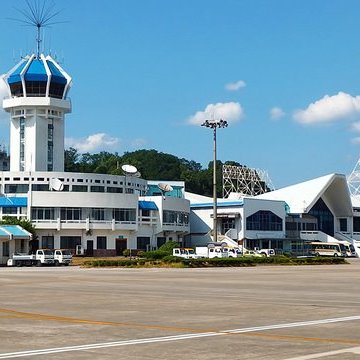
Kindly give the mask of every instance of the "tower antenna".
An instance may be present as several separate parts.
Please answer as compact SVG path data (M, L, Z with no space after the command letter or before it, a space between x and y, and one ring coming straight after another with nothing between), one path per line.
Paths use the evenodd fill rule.
M48 4L48 0L25 0L27 8L24 10L16 8L16 10L24 17L23 19L9 18L22 23L26 26L31 26L36 28L36 32L37 58L39 58L40 54L42 38L42 29L58 23L63 23L63 21L59 22L54 22L53 20L61 11L55 10L55 3Z

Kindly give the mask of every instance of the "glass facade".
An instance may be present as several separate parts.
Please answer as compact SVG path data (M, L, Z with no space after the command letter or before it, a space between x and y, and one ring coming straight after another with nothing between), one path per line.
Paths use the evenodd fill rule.
M348 231L347 220L346 218L341 218L339 219L340 231L342 232L346 232Z
M10 215L17 214L17 207L3 207L2 210L2 214L5 215Z
M5 184L5 193L27 193L29 190L29 185L27 184Z
M104 249L108 248L106 246L107 240L106 236L98 236L97 239L97 249Z
M91 209L91 219L94 220L101 221L105 220L105 210L102 208L95 208Z
M323 232L331 236L334 236L334 217L333 215L321 197L312 208L308 213L318 219L318 229Z
M19 122L20 138L20 142L19 146L20 146L19 150L20 158L20 171L24 171L25 169L25 118L23 117L21 117Z
M47 167L48 171L53 171L53 148L54 130L53 119L51 118L49 119L48 130L48 141L47 160Z
M32 97L43 96L41 97L46 96L46 92L47 82L45 81L31 81L27 80L25 83L26 89L26 95Z
M171 210L163 210L163 223L169 224L188 225L189 221L189 214L184 212L180 212Z
M360 217L355 217L354 215L353 220L353 231L356 232L360 232Z
M81 245L81 237L79 236L61 236L60 239L60 247L63 249L68 249L75 250L77 245Z
M48 249L54 249L54 236L42 236L41 241L42 239L42 247Z
M221 224L222 234L225 234L228 230L233 229L235 229L235 218L224 218L222 219L221 220Z
M270 211L261 210L246 218L246 230L272 231L283 231L283 223L281 218Z
M53 220L55 219L54 212L55 214L54 208L47 208L33 207L31 210L32 221L33 220Z
M60 216L61 220L68 220L72 221L77 220L81 220L82 218L82 209L80 208L61 208L60 212Z
M150 237L137 237L137 249L147 251L150 245Z
M112 216L115 221L131 222L135 222L136 220L136 209L124 209L118 208L120 209L113 209L113 213Z

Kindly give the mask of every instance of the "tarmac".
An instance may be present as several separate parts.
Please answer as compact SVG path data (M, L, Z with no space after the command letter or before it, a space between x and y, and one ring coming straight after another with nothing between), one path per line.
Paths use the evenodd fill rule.
M310 359L334 360L360 359L360 259L350 259L350 265L263 266L245 268L222 268L188 269L154 268L130 269L116 268L90 269L73 266L68 267L0 268L0 359L20 358L33 359L120 359L127 360L178 359L182 360L247 359L305 360Z

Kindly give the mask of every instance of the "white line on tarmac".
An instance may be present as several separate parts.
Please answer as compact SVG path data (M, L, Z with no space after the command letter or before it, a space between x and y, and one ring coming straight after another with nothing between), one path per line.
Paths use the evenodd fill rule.
M347 353L360 355L360 347L352 347L354 348L349 348L345 349L332 351L319 353L302 356L291 358L285 359L288 360L306 360L317 359L330 356L339 355Z
M268 330L289 328L296 327L317 325L340 322L360 320L360 315L356 315L354 316L308 321L262 326L236 329L213 332L193 333L173 336L169 336L149 338L100 343L81 345L56 348L41 349L7 353L0 353L0 359L5 359L25 357L30 356L43 355L66 352L88 350L94 349L116 347L152 343L176 341L186 340L198 338L210 337L230 334L245 333ZM293 358L292 360L301 360L312 359L315 357L305 358L307 357ZM308 355L312 357L316 355Z

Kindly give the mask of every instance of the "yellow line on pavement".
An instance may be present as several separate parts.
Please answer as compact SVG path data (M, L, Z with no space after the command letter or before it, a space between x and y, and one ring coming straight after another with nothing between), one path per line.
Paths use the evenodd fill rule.
M55 321L73 323L95 325L123 326L126 327L135 327L149 329L157 329L164 330L183 331L199 333L204 331L200 329L194 329L177 327L173 326L149 325L143 324L122 322L104 321L81 319L76 318L59 316L25 312L8 309L0 309L0 313L6 314L10 315L14 317L32 320L47 321ZM218 330L205 330L215 332Z
M201 329L185 328L172 326L150 325L135 323L104 321L93 320L59 316L36 313L31 313L9 309L0 309L0 318L18 318L41 321L54 321L71 323L76 324L98 325L117 326L148 329L169 330L174 331L198 333L210 332L219 333L225 335L255 337L259 337L279 340L296 341L322 342L344 344L360 345L360 341L356 341L344 339L310 337L286 335L262 333L260 329L258 332L250 332L232 333L221 331L214 329Z

